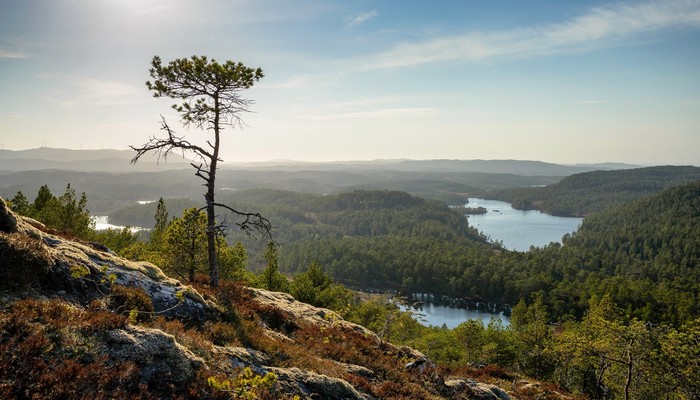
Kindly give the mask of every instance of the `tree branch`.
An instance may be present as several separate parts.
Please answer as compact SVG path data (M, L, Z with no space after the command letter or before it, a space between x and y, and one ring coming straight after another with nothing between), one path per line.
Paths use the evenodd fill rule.
M249 213L241 212L224 204L218 203L214 203L214 206L221 207L226 209L239 216L244 218L242 222L234 223L248 235L257 239L257 237L251 232L254 230L263 235L271 239L272 237L271 230L273 229L270 221L259 213Z
M181 137L176 136L167 123L164 117L161 114L161 130L167 131L168 137L163 139L153 136L149 137L149 141L140 147L129 146L132 150L136 151L136 155L132 158L131 163L134 164L144 155L150 152L156 152L158 162L162 159L167 162L167 157L177 149L181 149L186 152L191 151L199 158L205 160L214 156L204 149L185 140Z

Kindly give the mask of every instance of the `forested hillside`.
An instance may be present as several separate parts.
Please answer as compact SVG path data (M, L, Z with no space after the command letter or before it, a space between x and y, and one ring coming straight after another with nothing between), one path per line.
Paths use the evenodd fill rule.
M280 270L291 275L304 270L312 261L317 262L338 281L354 287L446 294L514 305L522 298L529 299L540 292L554 319L581 318L591 296L608 294L628 315L655 322L666 321L681 322L700 314L700 278L697 271L700 231L700 195L697 183L679 186L587 216L577 234L565 236L563 246L556 244L523 252L509 252L489 244L468 222L458 209L451 209L440 202L421 199L402 192L386 191L358 191L326 196L271 190L254 190L231 193L223 200L240 209L256 209L270 218L274 227L273 237L280 246ZM262 265L262 244L232 231L228 237L230 244L241 240L248 248L251 269ZM133 206L138 210L147 206Z
M485 244L462 216L437 204L388 192L360 192L314 199L312 207L301 202L291 209L285 204L286 217L276 216L282 270L292 274L301 270L312 261L317 261L342 282L355 286L420 291L449 294L511 304L540 292L555 318L582 317L591 296L607 294L630 315L649 321L685 321L700 313L700 278L697 271L700 231L700 182L673 188L587 217L578 233L564 238L564 245L553 245L523 253L504 251ZM267 196L277 197L279 207L283 198L268 191ZM292 198L300 199L288 192L287 205Z
M611 171L595 171L576 174L565 178L559 182L545 187L519 188L500 189L489 192L486 196L490 198L511 202L516 209L538 209L553 215L582 217L593 211L597 211L635 199L645 195L655 193L672 186L693 181L700 179L700 168L689 166L659 166L643 168Z

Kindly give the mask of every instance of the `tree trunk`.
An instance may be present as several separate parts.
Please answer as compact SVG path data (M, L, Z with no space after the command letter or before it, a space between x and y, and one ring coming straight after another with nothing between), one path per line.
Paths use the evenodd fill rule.
M207 205L207 241L210 283L210 287L218 287L220 278L217 260L216 247L216 239L215 202L215 179L219 154L220 134L220 122L219 99L214 97L215 106L214 124L214 138L213 153L210 162L207 183L207 193L205 197Z

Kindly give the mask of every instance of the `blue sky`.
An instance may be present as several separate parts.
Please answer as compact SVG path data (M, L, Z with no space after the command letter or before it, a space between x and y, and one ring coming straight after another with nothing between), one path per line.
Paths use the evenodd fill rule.
M570 164L613 161L641 164L700 164L700 0L622 1L486 1L208 0L0 0L0 145L13 150L41 147L126 149L129 144L139 145L158 132L161 113L175 129L191 138L204 138L204 133L179 128L168 99L153 99L145 86L152 56L160 55L164 61L198 54L224 61L229 59L264 69L266 77L244 94L256 101L242 131L229 131L224 143L223 159L228 162L285 159L316 161L391 159L528 159Z

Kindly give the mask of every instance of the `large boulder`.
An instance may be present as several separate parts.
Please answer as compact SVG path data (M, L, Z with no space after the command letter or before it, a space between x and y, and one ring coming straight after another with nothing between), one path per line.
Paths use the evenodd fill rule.
M321 399L348 399L367 400L373 397L358 391L346 381L342 379L335 378L296 368L275 368L271 367L267 370L276 374L281 385L294 387L291 391L298 391L300 388L302 393L305 397Z
M183 383L188 381L194 377L197 370L205 365L204 361L189 350L176 342L174 337L160 330L130 325L125 328L107 332L106 344L108 345L108 353L110 358L117 361L131 361L140 367L142 381L149 382L162 382Z

